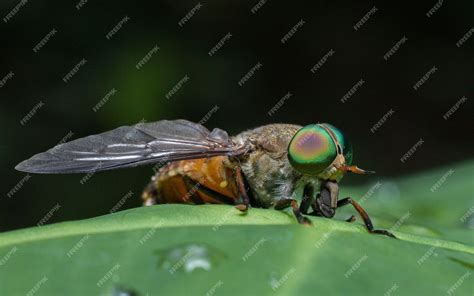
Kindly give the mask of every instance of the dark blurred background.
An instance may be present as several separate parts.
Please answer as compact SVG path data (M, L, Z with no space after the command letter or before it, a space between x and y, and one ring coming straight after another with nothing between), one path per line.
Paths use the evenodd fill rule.
M198 122L208 115L207 128L220 127L232 134L267 123L282 122L303 124L328 121L343 130L353 142L356 165L377 171L378 176L392 178L438 167L472 158L472 96L474 88L473 38L466 34L473 28L473 1L416 1L408 3L372 1L259 1L249 1L83 1L2 1L0 5L1 52L0 57L0 156L1 162L0 231L36 225L52 210L47 223L91 217L107 213L122 200L122 209L138 206L140 193L154 171L149 167L105 172L91 176L81 184L84 175L26 175L13 169L17 163L55 145L65 137L69 140L139 122L181 118ZM367 184L367 177L345 177L344 184ZM268 113L289 91L292 95L271 117ZM421 138L423 142L406 162L399 161ZM95 113L93 109L113 88L117 91ZM310 71L330 50L334 52L314 74ZM167 100L166 95L186 75L189 79ZM364 83L342 104L341 99L362 79ZM370 129L390 111L394 111L374 133ZM461 100L459 107L446 121L442 116ZM207 54L227 35L223 46L211 56ZM255 72L241 87L238 83L253 67ZM383 56L398 43L400 47L386 61ZM280 41L294 26L297 30L284 44ZM430 70L428 79L415 91L414 86ZM149 53L149 59L137 70L136 65ZM77 66L77 70L66 82L62 79ZM355 31L354 27L366 15L368 19ZM105 37L116 27L122 25L110 38ZM465 34L468 38L460 46L456 45ZM192 16L180 26L180 21L194 12Z

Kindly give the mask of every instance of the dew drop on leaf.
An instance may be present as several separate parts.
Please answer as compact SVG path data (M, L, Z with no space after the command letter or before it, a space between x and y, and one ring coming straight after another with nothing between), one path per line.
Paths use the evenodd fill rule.
M204 271L209 271L222 261L225 257L224 253L208 245L197 243L190 243L169 248L164 250L160 250L156 252L158 256L158 264L161 269L165 270L171 274L178 273L191 273L199 270Z

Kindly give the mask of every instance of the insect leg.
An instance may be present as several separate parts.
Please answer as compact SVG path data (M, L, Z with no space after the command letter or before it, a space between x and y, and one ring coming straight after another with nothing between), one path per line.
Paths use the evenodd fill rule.
M276 202L275 207L276 210L283 210L289 207L291 207L295 216L297 219L298 223L307 225L311 225L312 224L310 220L302 214L295 199L281 199Z
M351 223L356 221L356 217L354 215L350 215L352 216L347 219L344 221Z
M319 204L317 200L311 199L310 202L311 207L313 210L313 212L311 213L307 213L303 212L303 214L305 214L313 216L320 216L324 217L324 216L321 211L320 208ZM356 221L356 217L353 215L352 215L347 219L344 221L351 223ZM303 202L305 202L305 197L303 197L303 199L300 209L303 205ZM321 197L320 196L320 194L318 194L317 198Z
M247 191L245 187L245 183L242 174L241 168L237 166L236 167L234 172L238 191L240 196L242 200L242 203L235 206L238 209L243 212L247 211L249 207L250 201Z
M359 214L363 220L368 232L377 234L381 234L386 235L393 238L396 238L392 233L386 230L382 230L374 229L373 225L369 216L365 210L355 201L352 198L349 197L342 199L337 202L337 207L341 207L348 204L351 204Z
M301 202L299 209L300 209L301 213L307 215L308 213L309 208L312 202L313 202L313 198L310 196L304 195Z
M314 198L313 197L313 187L311 186L305 186L303 193L302 202L301 200L300 208L299 208L302 214L308 214L309 207L310 207L313 202Z

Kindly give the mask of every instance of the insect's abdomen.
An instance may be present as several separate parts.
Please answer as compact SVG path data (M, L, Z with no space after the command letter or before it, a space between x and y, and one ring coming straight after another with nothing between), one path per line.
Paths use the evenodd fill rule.
M188 160L176 161L169 164L162 168L154 177L143 193L142 197L146 205L158 203L179 203L198 204L207 203L234 204L239 197L237 185L235 179L235 170L230 167L227 156L217 156L216 157Z

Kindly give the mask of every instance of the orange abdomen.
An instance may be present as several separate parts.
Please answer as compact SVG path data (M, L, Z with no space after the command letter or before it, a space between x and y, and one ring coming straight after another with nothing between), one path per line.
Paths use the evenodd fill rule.
M236 204L240 196L238 187L236 181L236 170L232 166L226 156L216 156L216 157L177 161L171 163L162 168L156 175L152 185L155 185L156 195L156 203L183 203L198 204L205 203Z

